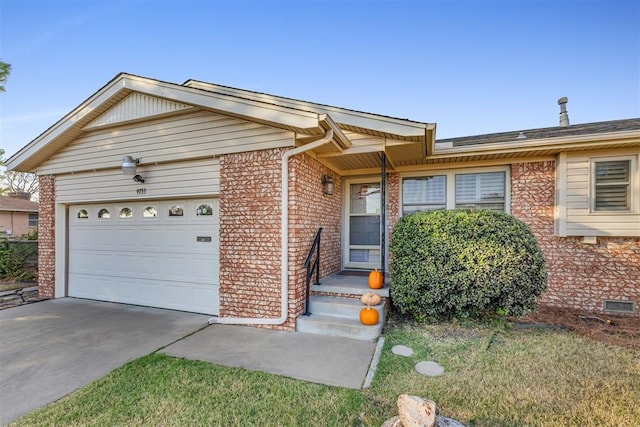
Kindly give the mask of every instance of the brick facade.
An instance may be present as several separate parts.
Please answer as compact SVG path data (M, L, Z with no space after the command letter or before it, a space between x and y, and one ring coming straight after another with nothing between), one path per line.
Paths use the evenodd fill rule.
M554 237L555 173L555 161L538 162L513 164L511 168L511 213L529 225L536 236L547 261L548 273L548 290L540 300L540 304L599 311L603 310L603 300L608 299L617 299L633 301L640 307L640 238L599 238L596 245L582 244L579 237Z
M322 277L340 270L341 266L341 227L342 205L342 186L341 177L307 154L302 154L291 158L290 163L289 229L289 310L291 327L295 329L295 318L303 312L306 292L306 270L303 266L319 227L323 228L321 239L321 265L320 276ZM331 176L334 182L334 195L324 195L321 180L323 174Z
M55 294L55 176L52 175L38 176L39 192L39 213L38 236L38 277L39 297L44 299L47 298L54 298Z
M280 270L281 180L281 163L284 150L276 149L226 155L221 160L220 223L220 317L278 317L280 313L281 274ZM325 168L318 162L304 153L290 159L289 222L289 318L283 325L269 326L274 329L295 330L295 318L302 312L305 297L303 264L319 226L324 227L322 238L322 276L337 271L340 267L340 242L341 192L340 177ZM324 196L322 192L321 179L322 174L333 175L335 187L333 196Z

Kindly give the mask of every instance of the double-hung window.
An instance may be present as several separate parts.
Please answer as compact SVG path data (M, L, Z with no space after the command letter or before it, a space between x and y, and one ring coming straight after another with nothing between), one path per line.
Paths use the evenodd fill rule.
M429 210L458 208L465 209L487 209L498 211L509 212L508 168L493 168L489 170L473 171L454 171L434 172L433 174L402 178L402 214L407 214L419 211Z
M591 172L591 211L596 213L601 212L628 212L632 211L632 197L634 186L633 178L634 174L634 166L633 158L629 157L625 158L621 158L597 159L592 159ZM635 192L639 191L636 187Z
M29 213L28 216L28 226L31 227L37 227L38 225L38 214L36 213Z

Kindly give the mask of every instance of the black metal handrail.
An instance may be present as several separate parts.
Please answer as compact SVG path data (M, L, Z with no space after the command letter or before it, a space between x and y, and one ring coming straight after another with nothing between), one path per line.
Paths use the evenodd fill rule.
M320 265L320 244L322 228L319 228L304 265L306 272L306 291L305 310L304 315L308 317L311 313L309 311L309 305L310 291L311 279L315 271L315 285L320 285L319 279ZM314 253L316 256L312 263Z

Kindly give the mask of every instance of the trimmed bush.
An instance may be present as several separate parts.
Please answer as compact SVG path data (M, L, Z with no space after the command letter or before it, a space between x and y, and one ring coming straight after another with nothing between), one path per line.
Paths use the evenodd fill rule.
M418 321L430 318L459 318L489 314L513 315L518 316L534 310L536 306L536 298L546 290L546 263L535 238L528 226L511 215L485 210L474 211L462 210L439 210L427 212L420 212L402 217L394 227L390 246L392 285L390 291L393 304L403 313L413 315Z

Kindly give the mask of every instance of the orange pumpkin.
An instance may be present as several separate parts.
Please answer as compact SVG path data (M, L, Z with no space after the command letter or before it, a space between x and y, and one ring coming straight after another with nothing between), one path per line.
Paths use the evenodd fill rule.
M372 271L371 271L368 277L368 284L371 289L379 289L383 287L384 281L384 276L381 272L376 269Z
M364 308L360 311L359 318L362 324L367 325L374 325L378 323L379 317L377 310L368 307Z

